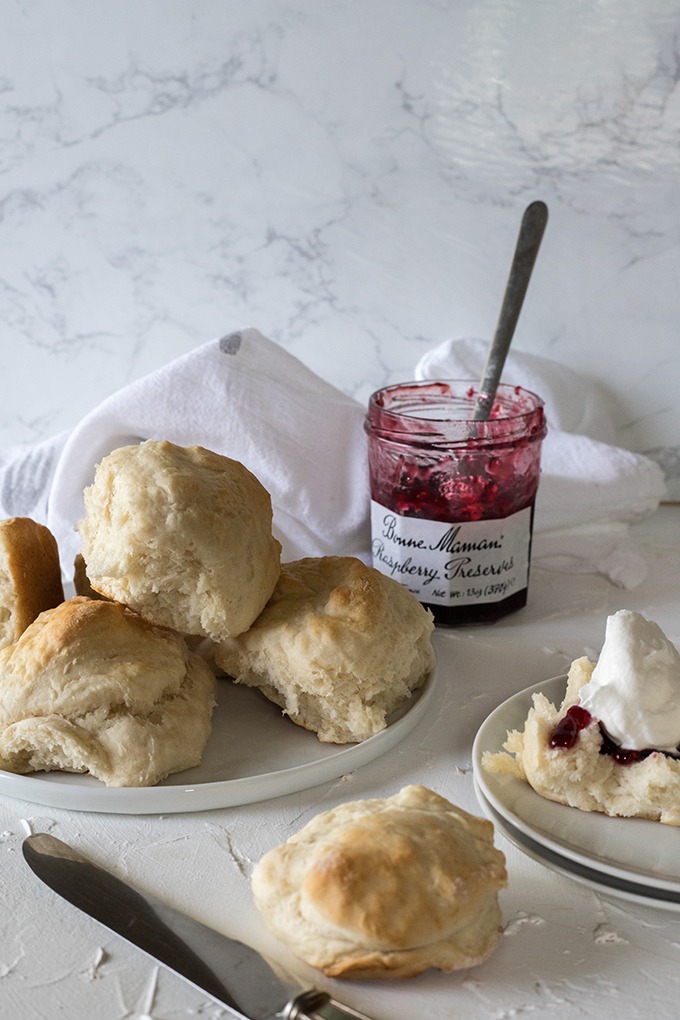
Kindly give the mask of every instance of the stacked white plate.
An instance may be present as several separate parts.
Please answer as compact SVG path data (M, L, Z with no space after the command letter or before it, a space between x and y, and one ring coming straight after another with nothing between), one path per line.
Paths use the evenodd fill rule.
M607 895L659 908L680 911L680 831L675 827L641 819L612 818L599 813L585 812L549 801L539 795L524 781L508 776L499 776L485 771L482 766L482 753L500 751L510 729L522 730L535 693L541 692L559 706L566 690L566 675L548 680L513 696L493 711L480 728L473 745L473 764L476 793L482 808L500 832L526 854L555 871Z

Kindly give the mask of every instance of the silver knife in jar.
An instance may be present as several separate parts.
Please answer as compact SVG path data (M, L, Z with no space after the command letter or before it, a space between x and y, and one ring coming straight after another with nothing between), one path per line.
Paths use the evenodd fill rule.
M366 1015L338 1002L325 992L311 988L302 991L280 977L257 951L241 942L227 937L146 894L140 893L60 840L47 833L35 833L23 841L24 858L33 872L48 886L66 900L233 1012L241 1020L371 1020Z

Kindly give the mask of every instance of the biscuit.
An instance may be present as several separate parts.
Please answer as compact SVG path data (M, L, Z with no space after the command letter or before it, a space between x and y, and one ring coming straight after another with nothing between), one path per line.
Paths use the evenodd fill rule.
M554 728L570 708L578 703L580 691L590 680L595 664L584 657L573 661L569 671L566 694L559 708L541 693L535 694L522 731L515 730L508 732L503 751L483 753L482 764L489 773L509 776L526 781L541 797L585 811L593 811L612 816L645 818L672 825L680 825L680 760L656 751L638 762L621 764L610 755L601 753L604 738L596 719L582 730L572 748L550 747L549 741Z
M17 773L57 770L88 773L111 787L150 786L171 773L198 765L210 734L217 680L201 658L189 652L183 639L172 631L152 625L118 603L77 597L41 614L24 632L17 643L0 651L0 768Z
M502 919L497 892L506 885L505 858L493 845L493 823L469 814L423 786L408 786L390 798L350 802L316 816L285 843L270 850L257 864L251 877L254 900L270 930L300 958L331 977L398 978L414 976L431 967L449 971L476 966L485 960L502 939Z
M166 441L149 440L138 445L119 448L103 459L97 467L93 483L84 491L85 515L78 524L89 581L95 591L125 604L150 621L184 633L222 640L246 630L263 608L273 590L280 572L280 545L272 534L271 498L259 481L240 463L197 446L181 447Z
M33 620L44 610L54 607L63 602L64 597L59 558L56 540L48 528L27 517L13 517L0 521L0 648L14 643Z
M283 565L280 579L268 604L247 632L214 647L215 664L238 683L258 688L297 724L317 733L319 740L336 743L359 742L385 729L387 717L410 698L412 692L423 684L435 666L431 638L434 624L432 616L405 587L353 557L327 557L298 559Z

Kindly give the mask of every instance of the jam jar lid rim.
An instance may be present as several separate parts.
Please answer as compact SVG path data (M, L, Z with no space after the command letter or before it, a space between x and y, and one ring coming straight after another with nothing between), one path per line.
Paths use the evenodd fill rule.
M417 390L432 386L443 385L461 385L467 388L467 393L454 397L460 400L477 395L479 391L479 380L442 377L434 379L415 380L390 384L379 387L369 395L369 404L373 404L379 394L402 389L407 390ZM518 417L544 406L544 401L538 394L518 384L506 383L499 383L496 394L502 395L511 392L516 393L520 392L526 396L533 397L536 402L535 406L527 411L521 411L516 414L507 415L507 417ZM400 413L395 412L376 404L379 408L387 413Z
M477 421L472 418L436 418L421 414L414 414L386 407L380 404L377 399L380 394L400 390L416 390L430 386L455 384L465 386L468 392L454 397L457 401L465 401L466 397L471 398L479 392L479 385L477 380L447 378L438 378L429 380L416 380L392 384L378 388L368 397L368 416L373 411L395 422L404 419L424 426L432 424L440 427L432 429L432 437L440 433L441 429L451 425L460 426L471 424L477 428L486 426L493 428L494 423L519 421L541 412L545 415L545 407L543 399L533 391L518 385L507 383L499 384L497 394L501 396L520 393L532 398L535 402L533 406L516 412ZM424 428L418 431L423 439L427 434Z

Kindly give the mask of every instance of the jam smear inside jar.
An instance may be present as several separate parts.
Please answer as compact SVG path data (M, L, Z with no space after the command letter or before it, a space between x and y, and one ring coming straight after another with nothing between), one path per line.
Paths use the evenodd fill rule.
M469 381L442 381L398 384L375 392L370 399L366 422L371 492L372 548L374 567L404 583L433 614L437 623L450 625L493 621L526 605L535 497L539 480L541 442L546 432L542 401L536 395L519 387L500 385L488 420L473 421L477 391Z

